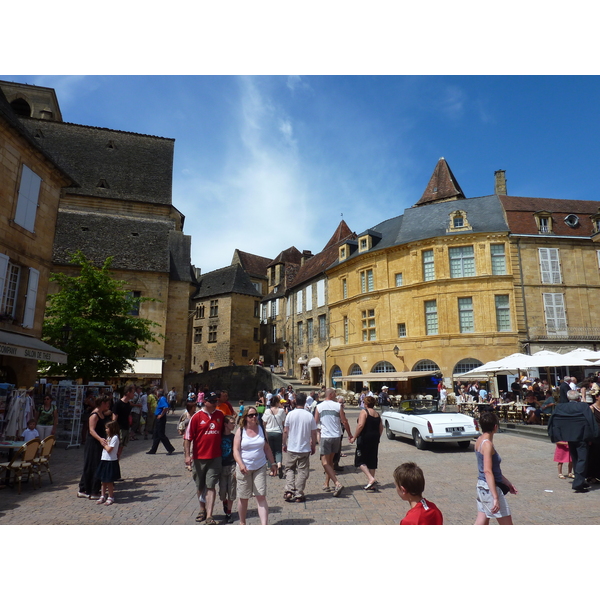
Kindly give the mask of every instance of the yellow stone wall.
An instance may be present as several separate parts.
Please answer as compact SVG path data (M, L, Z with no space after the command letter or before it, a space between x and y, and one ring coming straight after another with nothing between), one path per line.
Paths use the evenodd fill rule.
M451 377L456 363L464 359L475 359L485 363L519 350L514 286L507 236L500 234L472 234L474 235L446 236L356 256L328 270L331 346L327 354L327 379L329 384L332 369L336 364L347 376L353 364L359 365L364 373L369 373L380 360L390 362L397 371L411 371L418 361L426 359L437 363L446 379ZM474 246L476 273L474 277L450 278L448 246ZM496 325L495 294L508 294L510 301L512 331L499 333ZM475 333L459 333L458 301L459 297L472 297ZM492 275L490 247L492 243L505 243L507 275ZM437 300L438 335L425 335L425 300ZM362 336L362 311L375 310L376 340L364 342ZM422 250L434 250L435 280L423 282ZM373 269L374 288L372 292L361 293L360 271ZM407 337L398 338L398 323L406 323ZM395 273L403 273L402 287L395 287ZM348 344L344 340L344 317L348 318ZM347 281L347 300L342 297L342 279ZM393 351L395 345L400 349L397 358Z
M526 299L526 312L523 317L527 332L526 337L531 341L531 353L544 349L555 351L568 351L577 347L593 347L593 338L600 339L600 272L598 258L598 245L587 239L533 238L513 238L513 263L520 263L522 271L522 278L515 287L522 287L522 294ZM569 339L563 339L546 335L546 320L542 293L564 293L565 308ZM562 282L558 284L541 284L539 248L558 248Z
M0 252L8 256L11 262L22 267L17 299L16 323L3 321L0 326L4 330L40 338L51 266L52 250L58 207L61 195L61 187L69 184L66 177L60 173L52 163L46 159L1 119L0 122ZM13 222L19 190L22 166L24 163L42 179L33 233ZM36 383L37 361L1 356L0 363L15 372L18 387L27 387ZM27 329L21 326L28 280L27 271L30 267L37 269L40 273L38 285L34 323L33 328Z
M247 365L252 358L258 359L260 348L259 336L254 340L254 328L259 329L259 317L254 317L255 303L260 297L233 294L211 298L218 299L218 317L210 317L210 298L192 301L194 312L198 306L204 305L205 309L204 318L198 319L195 313L193 319L193 328L202 327L202 343L195 343L193 331L191 335L192 357L191 366L192 371L202 372L204 363L208 363L209 369L231 366L232 361L239 365ZM209 327L213 325L217 325L217 342L209 342ZM247 356L243 356L243 351L247 351Z

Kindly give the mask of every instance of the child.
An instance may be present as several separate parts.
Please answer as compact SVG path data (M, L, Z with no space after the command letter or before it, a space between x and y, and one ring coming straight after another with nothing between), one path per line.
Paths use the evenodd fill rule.
M95 503L99 505L104 503L107 507L114 503L114 481L120 479L121 475L118 459L119 439L119 426L117 421L110 421L106 426L105 430L107 437L102 443L103 449L100 464L96 472L96 479L100 480L102 484L102 490L100 499Z
M572 463L569 450L568 443L563 441L556 442L556 447L554 457L554 462L558 462L558 477L561 479L566 479L567 477L574 478L574 475L572 471ZM568 463L568 472L567 476L563 475L562 471L563 463Z
M186 406L186 410L181 416L178 425L177 430L179 435L183 437L184 435L190 420L195 412L197 411L198 407L195 400L187 400ZM192 471L192 466L186 466L187 471Z
M243 415L244 409L244 400L241 400L239 405L239 409L238 414L237 421L238 425L241 419Z
M36 423L35 419L30 419L27 423L28 428L24 430L21 437L26 442L41 436L36 428Z
M223 507L227 523L231 522L232 518L231 514L232 510L233 502L236 498L236 478L235 467L236 465L233 453L233 447L235 420L234 416L226 415L224 418L224 431L222 437L221 449L222 453L221 462L222 467L219 484L219 497L223 503Z
M434 503L426 500L422 496L425 485L423 471L414 462L407 462L402 464L396 468L393 474L397 492L401 499L409 502L410 508L405 517L400 522L401 525L443 525L443 517L441 512Z

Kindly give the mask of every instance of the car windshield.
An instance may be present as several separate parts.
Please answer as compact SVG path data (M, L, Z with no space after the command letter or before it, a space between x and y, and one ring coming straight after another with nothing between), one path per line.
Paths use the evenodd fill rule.
M438 405L437 400L431 399L418 399L414 400L406 400L402 401L399 407L395 410L400 413L407 414L428 414L438 412Z

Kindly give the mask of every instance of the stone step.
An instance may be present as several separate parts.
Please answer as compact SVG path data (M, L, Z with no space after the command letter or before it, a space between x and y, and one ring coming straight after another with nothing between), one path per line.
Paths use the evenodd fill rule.
M550 437L548 435L546 425L528 425L517 423L508 423L500 422L499 432L506 433L513 435L519 435L541 440L551 443Z

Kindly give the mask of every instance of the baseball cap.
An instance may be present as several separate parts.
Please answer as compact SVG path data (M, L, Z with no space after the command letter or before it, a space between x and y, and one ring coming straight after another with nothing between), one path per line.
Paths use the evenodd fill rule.
M205 397L204 401L207 402L213 403L217 403L219 397L216 392L211 392Z

